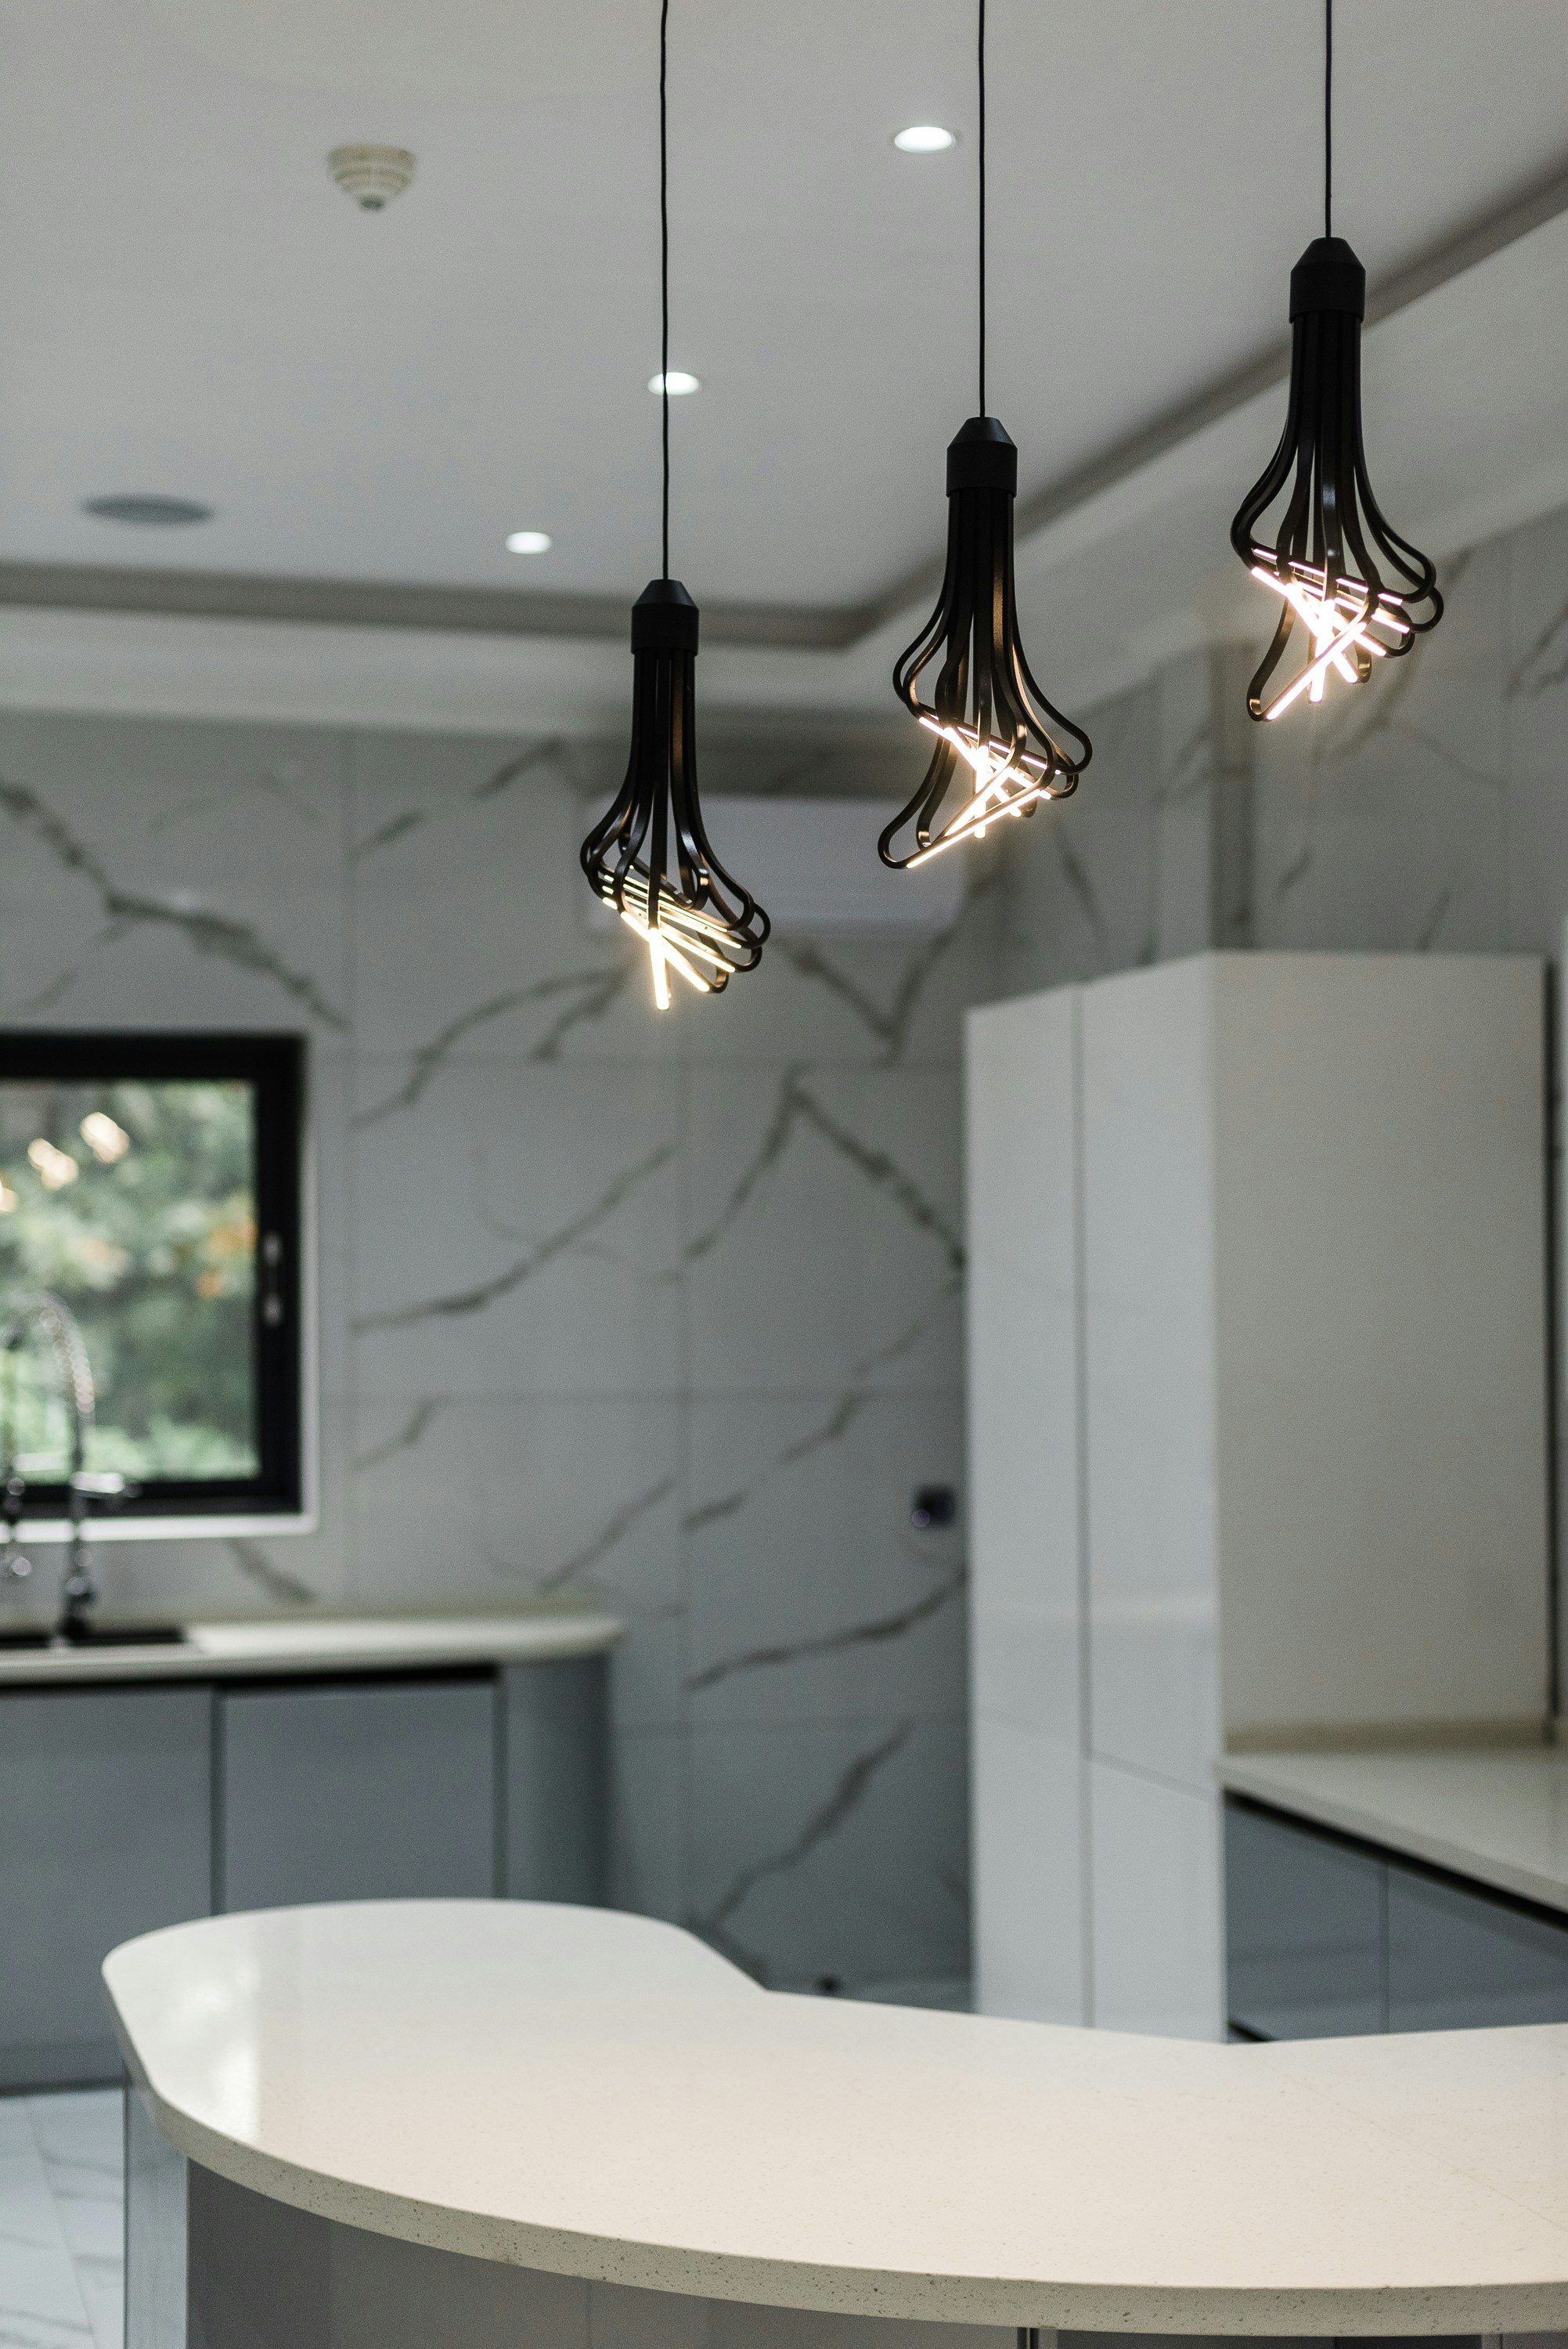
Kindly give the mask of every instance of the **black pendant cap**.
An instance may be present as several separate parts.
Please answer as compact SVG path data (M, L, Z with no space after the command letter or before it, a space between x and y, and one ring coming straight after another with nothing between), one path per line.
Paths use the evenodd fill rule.
M1304 315L1335 313L1364 318L1366 299L1366 271L1350 243L1336 236L1315 239L1301 255L1290 274L1290 322Z
M633 606L631 620L631 648L633 652L659 651L696 654L698 648L699 610L680 581L660 577L650 582Z
M976 417L967 419L947 449L946 494L966 489L998 489L1016 496L1017 475L1017 450L1005 428L994 417Z

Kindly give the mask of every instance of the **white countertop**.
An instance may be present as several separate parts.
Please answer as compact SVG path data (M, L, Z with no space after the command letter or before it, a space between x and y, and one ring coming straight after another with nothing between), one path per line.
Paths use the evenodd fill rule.
M1230 2047L765 1992L676 1928L610 1912L509 1902L366 1904L217 1918L146 1936L111 1953L104 1971L128 2054L166 2137L201 2164L276 2199L375 2231L533 2269L720 2299L907 2318L1119 2331L1346 2334L1543 2331L1568 2326L1568 2026Z
M1568 1911L1568 1750L1541 1747L1278 1753L1226 1755L1217 1767L1222 1785L1322 1825L1356 1836L1555 1909Z
M625 1628L617 1618L597 1610L546 1611L490 1614L294 1616L187 1623L185 1642L165 1645L0 1650L0 1685L235 1677L566 1659L603 1652L617 1644Z

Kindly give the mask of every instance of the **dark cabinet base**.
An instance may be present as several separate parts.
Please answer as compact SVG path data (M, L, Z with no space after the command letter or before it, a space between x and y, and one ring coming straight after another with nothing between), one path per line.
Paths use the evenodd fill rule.
M607 1659L602 1655L488 1668L244 1682L194 1682L0 1692L0 2090L88 2085L117 2078L120 2062L98 1978L102 1959L115 1944L153 1929L222 1910L367 1898L495 1897L601 1903L606 1896Z
M1229 1796L1225 1806L1225 1899L1228 2013L1233 2031L1251 2038L1281 2039L1568 2021L1568 1919L1308 1824L1249 1800Z

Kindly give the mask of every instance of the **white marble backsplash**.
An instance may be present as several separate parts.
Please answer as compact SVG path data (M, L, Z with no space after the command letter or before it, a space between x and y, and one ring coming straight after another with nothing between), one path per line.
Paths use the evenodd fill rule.
M995 887L982 875L954 931L934 941L830 945L783 939L723 997L655 1014L637 948L583 923L576 844L624 756L621 746L12 715L0 717L0 1017L17 1023L300 1027L311 1034L321 1228L322 1528L303 1538L100 1547L106 1601L211 1610L584 1595L624 1612L632 1632L614 1666L616 1898L690 1923L775 1982L950 1982L967 1969L963 1527L917 1534L908 1518L916 1485L962 1481L959 1052L961 1009L995 991ZM763 787L887 789L886 770L818 752L749 776Z

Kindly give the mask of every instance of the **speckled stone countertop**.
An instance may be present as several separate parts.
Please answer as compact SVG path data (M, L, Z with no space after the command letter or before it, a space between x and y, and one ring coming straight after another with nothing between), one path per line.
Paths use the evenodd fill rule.
M370 2230L518 2266L721 2300L904 2318L1115 2331L1326 2335L1542 2331L1568 2326L1568 2026L1232 2047L766 1992L676 1928L611 1912L503 1902L366 1904L224 1917L170 1929L121 1946L103 1970L129 2061L164 2137L195 2161L271 2198Z
M606 1651L617 1643L625 1628L615 1617L596 1610L540 1611L530 1613L302 1616L189 1622L181 1643L0 1649L0 1691L6 1686L375 1671L565 1659Z
M1313 1822L1347 1833L1557 1909L1568 1911L1568 1751L1553 1746L1268 1753L1226 1755L1217 1767L1222 1785Z

